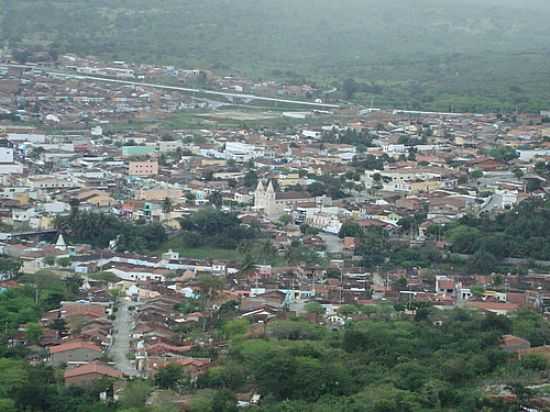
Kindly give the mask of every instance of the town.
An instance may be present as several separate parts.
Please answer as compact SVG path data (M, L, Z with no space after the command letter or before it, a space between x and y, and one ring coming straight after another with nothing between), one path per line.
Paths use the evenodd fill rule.
M361 107L344 101L337 90L304 83L259 82L195 69L111 62L68 54L56 57L57 65L27 63L29 55L0 61L0 323L4 371L22 372L21 363L61 370L63 386L84 389L90 403L169 411L258 410L266 402L304 399L313 402L330 394L331 410L336 410L337 396L375 399L373 409L352 409L349 403L340 410L411 411L424 402L407 394L422 382L415 353L427 338L436 353L456 342L468 342L472 348L449 361L437 358L450 377L435 381L430 405L453 405L451 390L471 379L470 373L495 374L465 410L500 410L519 403L540 411L550 407L550 388L546 373L550 359L550 212L550 113L443 113ZM399 382L396 388L354 394L352 380L361 375L339 351L351 353L360 349L375 359L406 358L409 383ZM535 382L521 387L506 385L504 370ZM47 410L31 397L16 401L33 411ZM470 333L488 334L482 344L469 342ZM488 364L480 351L494 344ZM441 329L448 332L448 341L437 341ZM311 410L298 403L284 410ZM294 341L323 342L298 346ZM0 389L0 405L7 393ZM272 341L289 343L271 347ZM9 359L19 353L23 361Z

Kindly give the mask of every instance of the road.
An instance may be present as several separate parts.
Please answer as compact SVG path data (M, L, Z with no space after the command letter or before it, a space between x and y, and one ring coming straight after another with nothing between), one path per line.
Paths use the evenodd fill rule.
M232 99L242 99L245 101L259 101L290 104L298 105L320 109L338 109L340 105L304 101L273 98L248 94L224 92L212 90L179 87L153 83L140 82L93 76L78 74L57 70L51 70L50 68L38 66L12 65L2 65L0 66L8 67L40 70L50 75L81 80L91 80L109 83L113 83L144 87L192 93L215 96L219 96Z
M116 314L116 318L113 324L113 343L110 349L109 354L112 358L117 369L118 369L128 376L136 376L139 375L131 360L129 360L127 356L130 351L130 328L133 321L132 317L128 309L129 305L123 298L119 304Z

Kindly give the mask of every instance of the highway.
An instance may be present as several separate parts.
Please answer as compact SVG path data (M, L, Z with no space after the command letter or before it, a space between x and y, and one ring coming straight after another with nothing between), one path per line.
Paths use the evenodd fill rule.
M7 67L39 70L50 75L80 80L89 80L150 88L165 90L178 91L182 92L216 96L233 99L242 99L248 102L253 101L262 101L266 102L290 104L321 109L338 109L340 105L313 102L273 98L248 94L226 92L204 89L189 88L152 83L142 82L84 75L75 73L70 73L63 71L53 70L47 67L35 66L6 64L0 66Z

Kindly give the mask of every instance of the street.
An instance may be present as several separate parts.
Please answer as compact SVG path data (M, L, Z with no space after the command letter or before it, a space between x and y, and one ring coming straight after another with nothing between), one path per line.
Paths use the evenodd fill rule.
M113 324L113 343L110 349L109 354L113 360L116 368L129 376L137 376L138 372L132 362L127 356L130 351L130 327L133 322L132 317L128 309L129 303L122 299L119 303L118 310L115 314L116 318Z

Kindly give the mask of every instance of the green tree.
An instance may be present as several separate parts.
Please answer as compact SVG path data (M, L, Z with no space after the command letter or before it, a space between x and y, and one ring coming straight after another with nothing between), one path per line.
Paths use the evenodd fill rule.
M57 265L63 268L66 268L70 266L71 264L71 258L67 257L59 257L61 258L57 258L56 261Z
M0 275L3 275L10 279L14 278L19 272L22 266L21 260L17 259L0 256Z
M340 238L349 237L360 237L364 234L363 229L358 223L352 221L348 221L343 223L338 235L339 235Z
M348 100L353 98L353 97L357 91L358 93L359 87L357 83L354 79L350 78L346 79L345 79L342 85L342 90L344 98Z
M26 331L25 333L27 341L31 343L31 344L38 345L43 334L43 331L41 326L37 323L31 323L27 325Z
M226 339L230 339L237 336L241 336L245 334L250 326L249 322L245 319L236 319L228 321L224 324L223 329L224 335Z
M321 316L319 315L323 315L326 313L326 309L318 302L308 302L305 306L304 308L307 313L315 314Z
M257 173L253 170L249 169L245 175L244 178L243 182L244 186L250 189L254 189L257 186L258 182L258 178Z
M208 196L208 200L211 205L217 208L221 208L221 207L223 203L223 197L220 191L214 191Z
M141 408L144 406L147 399L152 390L151 386L148 382L141 380L134 380L128 384L122 393L120 397L120 403L123 408Z
M170 198L166 197L163 201L163 206L162 206L164 214L165 213L170 213L173 209L173 207L172 202Z
M175 364L170 364L165 367L159 369L155 376L155 385L163 389L170 389L177 390L182 384L186 380L187 376L182 366Z

